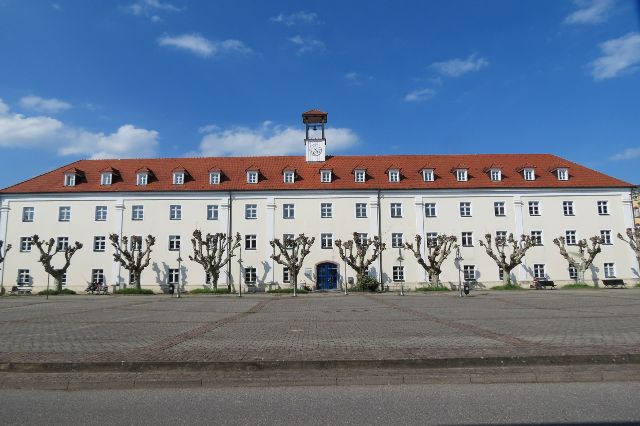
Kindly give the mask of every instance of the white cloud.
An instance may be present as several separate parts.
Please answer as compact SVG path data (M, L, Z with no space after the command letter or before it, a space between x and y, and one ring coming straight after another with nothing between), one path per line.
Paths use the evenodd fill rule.
M170 3L157 0L140 0L122 7L121 9L125 12L137 16L142 16L150 18L154 22L158 22L161 18L156 14L159 12L181 12L182 9Z
M373 79L371 76L365 76L357 72L353 71L347 73L342 77L350 84L356 86L361 86L370 81Z
M206 57L214 56L220 53L231 53L248 54L253 51L240 40L231 39L220 41L212 41L196 33L191 33L173 37L165 35L158 39L159 46L169 46L188 51L199 56Z
M409 93L404 97L404 101L409 102L422 102L430 99L434 97L436 93L433 89L427 88L422 89L418 89L413 91Z
M625 35L619 38L606 41L599 45L602 56L589 64L593 78L596 80L602 80L616 77L624 71L631 72L637 71L640 60L640 33L633 32Z
M61 155L84 155L94 158L114 158L151 156L156 153L158 145L158 132L135 127L129 124L121 126L115 133L107 134L90 132L86 130L65 124L57 119L45 116L36 116L30 117L11 112L9 106L0 99L0 148L35 148L46 151L55 151Z
M61 100L54 98L47 99L36 96L27 96L20 99L20 106L26 109L35 110L33 111L48 113L55 113L63 111L72 108L71 104Z
M318 17L317 13L300 11L287 15L282 13L269 19L274 22L283 24L287 26L292 26L298 24L319 24Z
M297 54L300 55L307 53L317 52L321 52L325 51L326 46L322 41L315 39L311 38L307 38L297 35L286 39L290 42L297 46Z
M578 9L566 17L564 21L567 24L598 24L606 21L610 15L614 4L614 0L574 0L574 2L578 8Z
M640 147L635 147L637 148L628 148L621 152L609 157L610 160L628 160L635 159L640 157Z
M254 129L243 127L233 127L226 129L213 125L205 126L199 130L205 133L200 144L198 155L207 156L247 156L300 154L304 152L304 143L305 131L297 127L279 126L269 121L265 121L260 127ZM358 136L350 128L326 128L327 143L329 152L343 151L358 143Z
M438 62L431 64L431 67L443 75L450 77L457 77L470 72L477 71L488 66L489 62L485 57L478 57L475 53L464 59L458 59L458 58L442 62Z

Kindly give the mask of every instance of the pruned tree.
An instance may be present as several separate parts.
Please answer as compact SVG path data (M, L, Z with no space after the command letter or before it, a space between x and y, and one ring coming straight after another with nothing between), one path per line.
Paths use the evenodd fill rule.
M150 257L155 241L155 237L148 234L144 241L146 246L143 251L143 242L141 236L131 236L130 241L127 236L120 237L113 232L109 237L111 244L115 251L113 255L115 261L120 263L121 266L129 272L132 277L132 283L137 289L141 289L141 275L143 271L150 263ZM131 240L131 245L128 244Z
M419 265L423 267L428 274L431 285L436 286L440 284L440 275L442 271L442 265L453 249L457 247L457 236L443 234L437 236L435 240L427 240L427 246L425 251L426 259L421 255L421 248L422 238L419 234L415 236L415 247L413 243L404 243L404 248L411 251L414 255Z
M560 248L560 254L566 259L570 266L576 268L579 274L580 279L584 284L584 276L585 272L591 265L597 254L601 252L602 237L594 236L588 239L592 244L590 247L587 239L582 239L577 242L578 253L577 251L577 257L570 255L566 248L566 238L561 236L552 241Z
M340 258L350 266L356 273L359 286L367 273L370 266L378 257L382 251L387 247L376 235L373 239L368 238L366 239L360 237L359 233L353 232L353 239L345 242L336 239L335 243L338 248ZM371 254L368 258L367 256L370 246L373 250Z
M503 273L503 285L511 285L511 271L516 267L521 264L523 258L528 250L535 245L535 240L532 239L530 235L521 235L519 239L514 238L512 232L505 238L495 238L494 242L495 250L492 246L492 235L488 233L485 236L485 241L480 240L479 244L484 247L486 252L496 263L498 267L502 269ZM505 250L510 249L511 253L509 255Z
M634 252L639 266L640 268L640 227L637 226L633 228L626 228L626 234L628 239L625 239L621 233L618 233L617 236L619 239L627 243Z
M282 241L276 238L269 242L274 251L277 247L279 253L270 256L274 261L288 268L293 290L297 289L297 277L303 263L304 259L310 252L310 248L315 241L315 237L308 237L303 234L299 234L297 238L288 238Z
M32 235L32 243L37 247L40 252L39 262L42 263L45 270L54 279L56 291L62 291L62 280L69 267L74 254L83 247L83 244L77 241L72 245L67 244L63 247L57 246L55 239L51 238L47 241L41 240L38 235ZM64 253L65 263L61 268L56 268L52 265L53 257L59 253Z
M7 244L5 249L3 252L2 248L4 245L4 241L0 240L0 271L4 265L4 262L6 257L6 253L12 248L12 244ZM4 294L5 290L3 286L0 289L0 294Z
M238 232L234 238L223 233L207 234L203 237L202 232L197 229L193 233L193 237L191 240L193 247L194 255L189 255L189 259L198 263L204 268L206 274L210 277L211 287L216 290L221 270L230 260L234 255L234 251L241 245L241 237ZM229 282L229 292L231 285Z

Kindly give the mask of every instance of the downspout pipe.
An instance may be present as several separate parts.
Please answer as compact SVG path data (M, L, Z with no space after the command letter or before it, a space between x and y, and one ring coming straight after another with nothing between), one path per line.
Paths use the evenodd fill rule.
M378 237L380 242L382 242L382 237L381 232L382 228L381 221L381 191L382 190L378 189L377 193L378 213L377 211L378 217ZM381 251L379 255L378 264L379 262L380 280L380 292L383 292L384 288L383 277L382 260L382 256L383 252Z
M227 243L227 249L229 254L231 249L233 236L232 231L232 193L233 192L229 191L228 196L228 207L227 212L228 210L227 236L228 234ZM231 279L231 264L232 264L231 260L227 264L227 286L230 291Z

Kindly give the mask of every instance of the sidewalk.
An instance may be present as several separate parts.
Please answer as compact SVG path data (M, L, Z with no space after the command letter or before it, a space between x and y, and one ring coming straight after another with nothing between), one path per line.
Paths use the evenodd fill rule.
M6 380L8 374L55 372L61 374L72 372L106 372L129 374L161 369L166 372L197 372L216 375L252 371L377 369L398 370L453 368L490 368L503 365L526 366L586 364L604 366L619 363L634 372L640 365L640 291L634 289L562 290L503 292L474 292L472 296L460 299L454 294L410 294L404 297L391 294L313 294L296 297L253 294L243 296L188 296L178 299L161 296L59 296L46 300L42 297L5 297L0 299L0 367Z

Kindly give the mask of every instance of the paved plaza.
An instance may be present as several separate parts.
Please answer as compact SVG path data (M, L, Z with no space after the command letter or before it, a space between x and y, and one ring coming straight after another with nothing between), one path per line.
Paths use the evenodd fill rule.
M463 358L608 355L640 355L640 291L636 289L575 291L563 290L505 292L479 292L461 299L454 294L410 294L403 297L391 294L314 294L301 296L256 294L243 296L188 296L178 299L165 296L55 296L46 301L44 297L4 297L0 299L0 363L63 362L236 361L411 360Z

